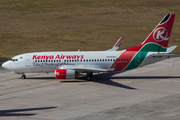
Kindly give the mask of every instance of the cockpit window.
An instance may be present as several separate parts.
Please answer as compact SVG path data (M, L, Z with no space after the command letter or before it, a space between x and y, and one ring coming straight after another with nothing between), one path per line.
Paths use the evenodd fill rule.
M10 61L11 61L15 62L19 60L17 59L10 59Z

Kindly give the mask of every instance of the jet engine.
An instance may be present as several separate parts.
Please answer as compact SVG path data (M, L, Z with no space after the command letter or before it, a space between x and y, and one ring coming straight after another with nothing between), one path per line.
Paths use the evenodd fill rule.
M56 79L70 79L75 78L75 70L62 69L59 69L55 70L55 73Z

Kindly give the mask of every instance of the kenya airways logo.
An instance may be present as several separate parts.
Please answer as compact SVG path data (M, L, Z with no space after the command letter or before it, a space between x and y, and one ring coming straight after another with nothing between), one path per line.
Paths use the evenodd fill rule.
M85 58L84 57L84 55L66 55L60 54L62 55L55 55L57 56L51 55L33 55L33 58L31 59L46 59L44 60L51 59L78 59L76 60L81 59Z
M153 34L154 41L155 40L158 42L160 42L164 40L169 40L169 37L166 36L168 36L168 32L165 28L161 27L157 29L156 29Z

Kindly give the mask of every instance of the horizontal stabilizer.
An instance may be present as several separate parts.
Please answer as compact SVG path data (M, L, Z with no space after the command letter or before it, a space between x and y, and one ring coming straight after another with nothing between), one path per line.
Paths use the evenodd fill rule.
M177 45L167 48L166 52L169 53L170 53L178 46Z
M156 57L169 57L167 58L172 57L177 57L179 55L175 54L169 54L178 46L177 45L167 48L166 52L154 54L151 56Z
M154 54L151 56L156 57L169 57L167 58L172 57L176 57L176 54L163 53L157 53L159 54Z

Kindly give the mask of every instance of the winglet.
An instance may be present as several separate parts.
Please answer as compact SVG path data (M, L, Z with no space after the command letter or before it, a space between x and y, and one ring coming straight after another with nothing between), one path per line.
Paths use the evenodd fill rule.
M105 51L117 51L115 50L119 49L120 46L122 42L123 36L121 36L112 48Z

